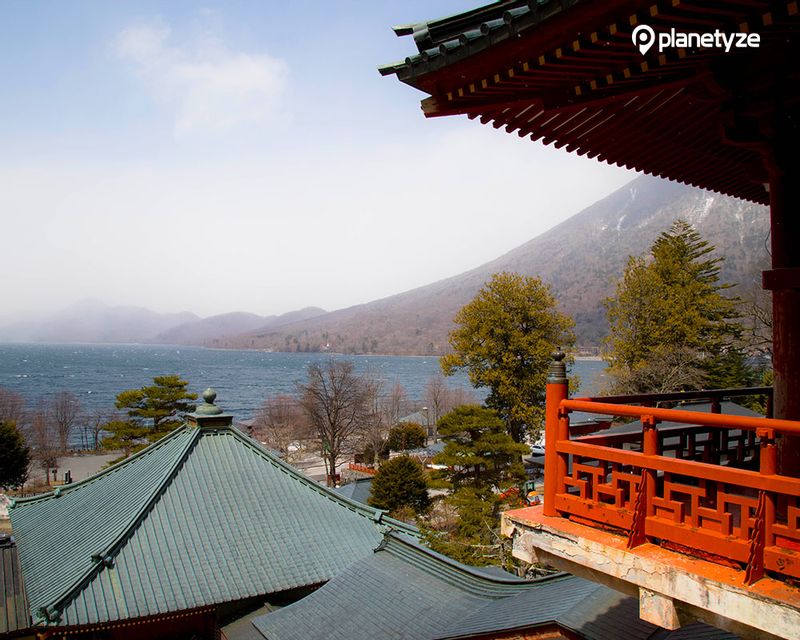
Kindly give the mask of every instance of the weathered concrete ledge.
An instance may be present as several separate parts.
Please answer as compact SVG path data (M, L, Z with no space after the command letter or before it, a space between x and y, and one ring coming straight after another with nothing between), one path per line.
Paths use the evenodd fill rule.
M647 543L629 551L624 537L557 517L545 517L540 506L505 512L502 521L502 533L513 538L513 555L524 562L547 564L639 598L641 618L671 630L698 619L746 638L763 639L783 638L796 640L800 626L800 590L772 578L764 578L749 587L743 584L744 572L678 553Z

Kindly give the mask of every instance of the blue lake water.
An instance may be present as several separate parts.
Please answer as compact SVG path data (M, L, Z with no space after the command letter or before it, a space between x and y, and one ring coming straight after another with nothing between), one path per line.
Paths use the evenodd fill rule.
M404 386L411 401L419 402L429 379L440 371L437 357L373 356L349 356L296 353L272 353L250 350L216 350L197 347L138 345L80 345L0 344L0 387L22 394L30 407L40 398L51 396L61 390L68 390L78 397L84 411L113 410L114 398L122 390L141 387L152 382L154 375L177 374L189 381L189 390L199 393L211 386L218 392L217 403L241 421L254 415L266 397L280 393L294 393L297 381L304 381L308 364L333 358L352 360L358 373L368 372L385 381L387 391L396 381ZM590 395L599 389L606 363L595 361L577 361L573 368L582 380L581 394ZM449 385L470 386L465 374L446 379Z

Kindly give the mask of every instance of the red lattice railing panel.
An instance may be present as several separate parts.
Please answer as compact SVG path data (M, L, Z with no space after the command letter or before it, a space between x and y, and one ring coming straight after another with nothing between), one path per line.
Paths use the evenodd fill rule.
M783 434L800 435L800 422L609 404L592 401L562 399L548 410L546 474L545 487L545 512L617 529L628 536L629 547L649 541L747 570L745 582L754 582L767 571L800 578L800 479L776 474L776 442ZM607 415L639 417L643 429L570 438L569 412L583 411ZM658 422L670 423L658 429Z

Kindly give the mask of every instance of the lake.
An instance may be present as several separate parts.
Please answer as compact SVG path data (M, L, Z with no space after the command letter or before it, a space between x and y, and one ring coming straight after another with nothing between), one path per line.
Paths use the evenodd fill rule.
M189 389L199 394L209 386L217 391L217 403L238 420L251 419L268 395L294 392L296 382L303 381L309 364L326 361L330 358L352 360L358 373L368 372L385 381L387 390L396 382L402 384L411 400L418 402L429 379L440 371L437 356L349 356L311 353L276 353L251 350L218 350L187 346L70 344L64 345L23 344L0 344L0 387L22 394L30 407L39 399L66 389L77 396L86 412L113 410L114 398L122 390L141 387L152 382L153 376L176 373L190 382ZM582 380L581 394L590 395L598 390L606 364L599 361L577 361L572 369ZM470 387L465 374L447 379L448 385Z

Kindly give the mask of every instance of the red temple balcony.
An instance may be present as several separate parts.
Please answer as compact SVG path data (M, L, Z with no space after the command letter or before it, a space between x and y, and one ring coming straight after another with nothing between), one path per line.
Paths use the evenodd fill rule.
M514 555L522 560L547 564L605 584L640 598L640 617L672 630L698 618L746 637L800 638L800 481L798 469L779 469L779 450L785 438L800 435L800 422L759 417L726 400L759 393L771 399L771 389L763 388L604 398L568 399L566 377L552 374L548 384L544 505L505 512L503 531L514 539ZM569 420L576 411L607 416L606 431L589 434ZM705 411L658 407L686 400L706 400ZM723 412L734 408L739 416Z

